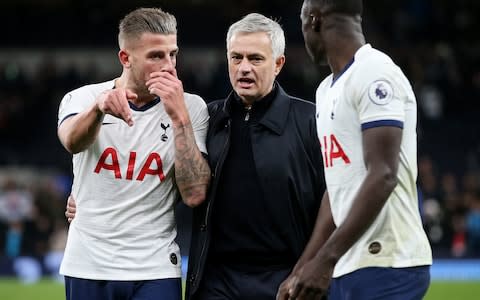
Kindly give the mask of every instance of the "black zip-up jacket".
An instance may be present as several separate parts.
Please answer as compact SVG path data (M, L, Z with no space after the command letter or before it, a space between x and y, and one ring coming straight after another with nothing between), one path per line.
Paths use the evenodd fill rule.
M289 219L285 221L285 227L288 233L288 239L297 260L307 243L313 230L321 199L325 190L321 150L316 130L315 111L314 104L297 98L291 97L277 84L278 91L270 106L261 119L251 130L251 141L255 167L263 194L270 201L289 201L291 210ZM211 102L208 106L210 117L207 139L208 160L212 173L212 178L206 201L193 210L193 221L192 236L188 268L186 292L186 299L193 299L192 295L196 292L202 276L210 244L212 207L215 200L223 165L229 149L230 129L231 120L229 112L230 102L235 101L233 91L227 99Z

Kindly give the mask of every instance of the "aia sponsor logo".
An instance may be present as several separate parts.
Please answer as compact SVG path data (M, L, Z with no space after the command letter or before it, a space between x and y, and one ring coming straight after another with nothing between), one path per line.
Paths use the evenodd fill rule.
M157 176L161 182L166 178L163 172L163 166L161 158L159 154L155 152L149 154L145 162L138 173L139 174L134 174L136 163L137 152L133 151L129 153L129 158L127 163L119 161L117 151L114 147L109 147L104 150L99 159L94 170L94 172L98 174L103 170L114 173L113 174L116 179L136 180L143 181L146 175ZM122 169L124 174L122 177Z
M335 136L335 135L331 134L328 136L323 136L323 139L320 141L323 152L324 164L326 168L333 167L335 163L339 163L350 164L350 160L348 156L344 151L342 147Z

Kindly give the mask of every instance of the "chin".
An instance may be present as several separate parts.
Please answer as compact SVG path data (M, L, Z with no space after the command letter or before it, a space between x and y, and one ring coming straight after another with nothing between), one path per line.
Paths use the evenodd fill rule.
M243 99L247 99L252 97L253 95L251 93L247 93L240 91L241 92L237 92L238 96Z
M326 58L327 57L321 56L316 58L315 63L320 66L328 66L328 62Z
M256 93L250 89L240 88L236 88L235 91L236 91L238 95L243 96L250 96Z
M238 95L242 100L247 101L251 99L255 99L257 95L256 93L252 92L245 92L245 90L240 90L236 91Z
M313 63L320 66L324 66L328 65L328 64L325 53L322 51L316 51L316 49L314 47L313 49L307 44L305 44L307 53L311 59Z

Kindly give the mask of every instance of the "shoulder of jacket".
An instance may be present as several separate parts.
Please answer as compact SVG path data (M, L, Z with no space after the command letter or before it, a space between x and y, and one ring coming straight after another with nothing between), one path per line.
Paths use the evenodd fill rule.
M297 97L289 96L288 96L290 100L292 109L303 111L307 113L315 112L315 105L314 103Z
M209 113L211 116L215 114L222 109L226 100L224 99L218 99L220 100L215 100L211 101L207 104Z

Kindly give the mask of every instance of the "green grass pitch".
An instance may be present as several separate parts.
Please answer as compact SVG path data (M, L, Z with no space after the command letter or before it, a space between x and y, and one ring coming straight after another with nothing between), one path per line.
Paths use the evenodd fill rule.
M25 285L14 279L0 279L0 300L65 300L63 285L60 284L47 279L42 280L36 284ZM476 300L480 299L480 281L464 282L448 282L434 281L431 285L429 290L424 300Z

